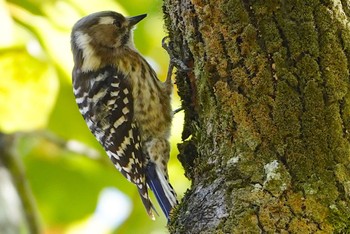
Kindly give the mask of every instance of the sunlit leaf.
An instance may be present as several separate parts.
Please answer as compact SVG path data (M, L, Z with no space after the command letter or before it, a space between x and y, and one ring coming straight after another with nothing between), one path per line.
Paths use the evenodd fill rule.
M29 55L25 49L19 49L17 50L9 50L0 54L0 68L1 72L0 87L0 129L5 132L24 131L33 130L39 128L43 128L46 124L55 100L58 88L58 84L55 70L47 62L41 61Z

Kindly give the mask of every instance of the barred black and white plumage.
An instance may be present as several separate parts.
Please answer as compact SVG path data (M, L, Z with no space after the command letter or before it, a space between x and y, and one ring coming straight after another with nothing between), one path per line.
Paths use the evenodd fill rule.
M169 159L170 147L168 140L170 132L172 113L170 102L172 90L172 84L170 76L164 83L159 81L154 71L146 61L135 48L132 37L132 27L147 15L143 15L126 18L118 13L110 11L105 11L92 14L83 18L76 23L72 30L71 41L75 65L73 69L73 89L79 109L92 133L104 148L117 169L130 181L137 185L143 203L149 215L154 218L152 210L155 210L149 197L147 185L153 191L165 215L169 218L170 211L177 204L176 195L168 180L167 163Z

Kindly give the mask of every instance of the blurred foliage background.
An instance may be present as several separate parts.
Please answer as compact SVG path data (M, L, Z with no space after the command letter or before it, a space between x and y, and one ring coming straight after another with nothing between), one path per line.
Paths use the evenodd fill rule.
M161 0L151 1L130 0L126 1L98 0L14 0L8 1L0 0L0 72L0 133L13 140L0 142L1 150L0 159L0 230L5 230L6 220L12 214L15 207L21 208L21 203L14 198L26 199L34 205L34 211L24 207L34 218L37 211L39 223L43 233L52 234L65 233L69 234L88 233L166 233L166 220L157 205L159 215L155 222L149 219L140 200L136 187L126 180L114 167L86 126L78 110L73 96L71 84L71 72L73 64L70 48L70 32L73 25L78 19L90 13L102 10L113 10L129 16L147 13L148 17L139 23L134 35L136 47L151 63L161 79L165 79L169 59L167 54L161 47L161 39L166 35L162 20ZM174 118L171 142L172 152L169 168L170 179L180 199L190 184L183 174L183 170L176 158L177 152L176 142L179 142L182 129L183 114L179 112ZM23 214L17 214L17 219L13 219L20 233L28 233L28 227ZM10 156L13 163L6 163L4 149L9 147ZM174 109L181 105L174 90Z

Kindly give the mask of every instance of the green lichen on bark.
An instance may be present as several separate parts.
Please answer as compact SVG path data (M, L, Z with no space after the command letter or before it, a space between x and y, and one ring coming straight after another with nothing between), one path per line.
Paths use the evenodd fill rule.
M171 229L173 233L183 233L179 230L205 231L209 233L237 233L242 230L254 232L288 232L295 233L299 231L326 233L333 232L338 233L346 231L350 223L349 208L350 177L348 172L350 163L350 122L349 65L350 53L349 6L341 2L311 0L307 1L282 1L272 0L244 1L240 0L220 1L177 1L167 0L164 4L165 8L166 26L174 43L175 54L193 67L191 72L178 72L177 79L186 114L186 129L193 137L181 147L181 158L188 176L192 179L193 183L185 198L185 203L176 211L177 215ZM224 196L223 208L226 212L218 222L212 222L203 228L186 226L194 214L188 209L196 203L203 204L197 200L201 190L208 191L220 179L222 186L215 187ZM215 212L214 207L202 212ZM185 152L191 152L187 160Z

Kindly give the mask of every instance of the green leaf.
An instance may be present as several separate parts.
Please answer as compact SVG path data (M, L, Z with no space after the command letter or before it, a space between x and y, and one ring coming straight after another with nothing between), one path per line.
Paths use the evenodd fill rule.
M58 87L58 83L55 71L48 63L39 60L29 55L25 49L12 49L4 52L0 54L0 69L2 72L0 82L0 130L4 132L27 131L42 128L46 125L48 118L56 98Z

